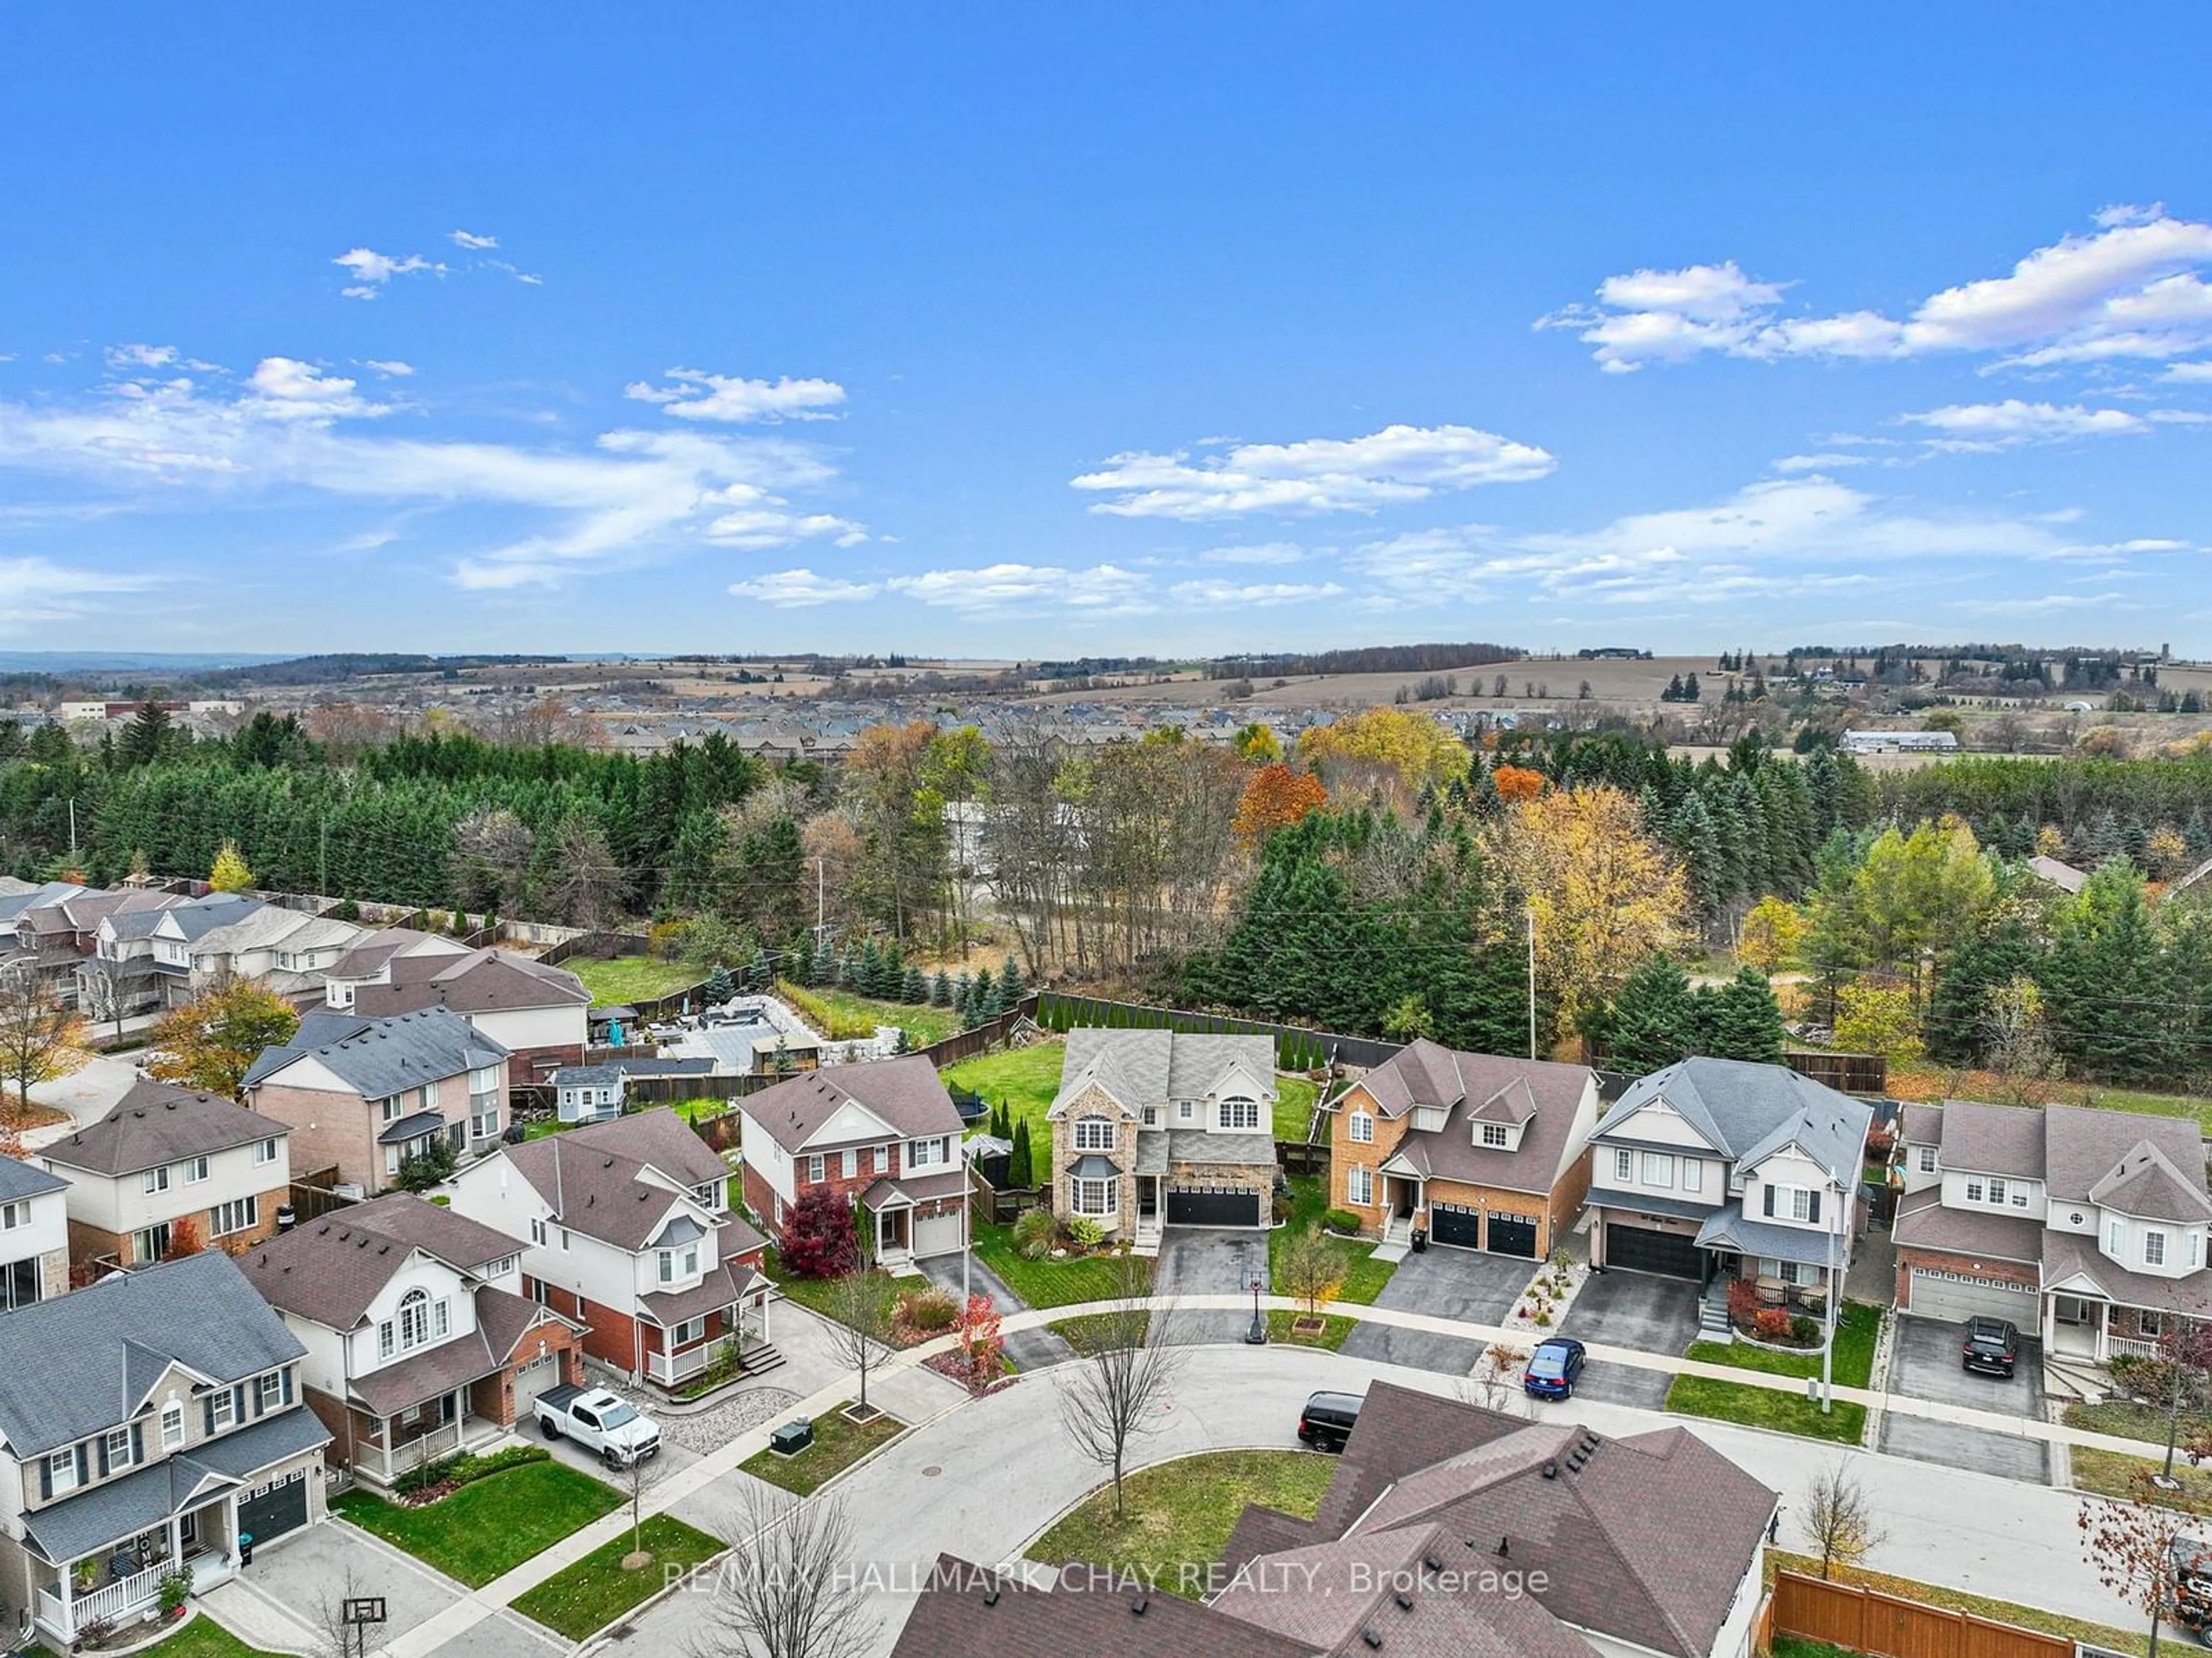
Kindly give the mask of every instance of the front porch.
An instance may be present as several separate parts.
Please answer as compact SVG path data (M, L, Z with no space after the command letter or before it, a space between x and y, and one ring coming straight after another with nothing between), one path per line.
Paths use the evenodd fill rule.
M234 1491L183 1511L147 1530L88 1552L58 1565L45 1565L52 1579L36 1582L33 1618L38 1631L64 1651L76 1642L158 1614L164 1582L179 1571L189 1574L191 1594L199 1594L234 1576L237 1570ZM34 1576L42 1568L33 1561Z
M2053 1293L2045 1297L2042 1337L2046 1353L2078 1359L2102 1366L2116 1357L2160 1357L2160 1314L2146 1309L2120 1307L2107 1299L2083 1295Z
M499 1424L469 1413L469 1390L465 1387L442 1393L384 1416L356 1406L349 1410L349 1451L353 1473L371 1485L388 1488L404 1476L427 1465L500 1437L508 1430Z
M642 1301L644 1381L671 1391L720 1368L732 1376L774 1369L783 1362L782 1355L770 1342L769 1303L773 1286L764 1276L741 1266L718 1265L704 1283L689 1291L652 1295Z

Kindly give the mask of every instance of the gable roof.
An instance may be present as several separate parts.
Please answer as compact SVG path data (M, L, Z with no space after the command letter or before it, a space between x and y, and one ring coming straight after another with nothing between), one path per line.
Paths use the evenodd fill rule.
M306 1351L227 1254L210 1249L179 1260L112 1274L84 1289L23 1308L5 1318L8 1363L0 1365L0 1434L19 1456L48 1450L122 1423L136 1413L149 1391L173 1363L221 1384L241 1381L300 1358Z
M489 1263L520 1254L520 1245L502 1233L410 1194L397 1193L348 1208L277 1236L238 1256L240 1266L259 1293L274 1307L339 1331L353 1329L392 1278L420 1252L463 1274L473 1274Z
M356 1010L380 1016L441 1005L465 1014L509 1010L588 1005L592 996L574 974L497 949L476 949L460 956L423 954L403 955L390 962L390 984L362 986L356 993Z
M1736 1163L1751 1166L1793 1143L1834 1179L1856 1187L1872 1114L1871 1107L1784 1066L1694 1056L1637 1080L1599 1122L1598 1137L1616 1132L1645 1105L1660 1099L1688 1122L1717 1152Z
M214 1154L269 1139L289 1137L289 1126L215 1095L144 1079L135 1081L104 1118L41 1149L48 1162L104 1175L117 1176L153 1169L187 1157Z
M2166 1153L2146 1139L2137 1139L2110 1172L2090 1188L2090 1201L2136 1218L2185 1224L2202 1224L2212 1217L2212 1197L2206 1193L2202 1170L2202 1153L2198 1158L2199 1175L2193 1181L2178 1169Z
M264 1049L248 1070L243 1085L249 1090L272 1078L299 1060L312 1056L366 1099L381 1098L507 1059L511 1050L475 1030L463 1017L444 1008L435 1008L382 1018L319 1011L306 1015L289 1044Z
M630 1253L645 1249L675 1209L687 1213L695 1206L692 1188L728 1177L728 1166L670 1108L632 1114L501 1149L494 1157L504 1157L550 1207L561 1224ZM723 1216L717 1254L726 1260L763 1247L762 1236L739 1217Z
M2051 1198L2077 1201L2090 1200L2092 1190L2140 1145L2154 1148L2184 1181L2203 1190L2204 1155L2197 1126L2192 1119L2164 1117L2052 1103L2040 1108L2045 1138L2047 1190Z
M0 1203L17 1201L65 1189L69 1182L49 1171L14 1157L0 1156Z
M212 893L204 897L182 903L173 903L165 908L155 928L156 934L175 933L188 944L198 944L216 932L238 923L266 908L261 901L236 893Z
M1447 1113L1440 1131L1408 1133L1400 1141L1399 1153L1425 1178L1455 1180L1534 1193L1548 1193L1566 1156L1594 1072L1585 1066L1457 1051L1419 1038L1393 1058L1365 1073L1351 1089L1364 1092L1386 1119L1405 1118L1418 1108L1443 1108ZM1517 1144L1510 1149L1480 1146L1476 1125L1486 1122L1522 1128Z
M876 1115L902 1139L961 1135L964 1127L943 1083L927 1057L914 1056L830 1067L799 1075L738 1102L740 1113L787 1151L799 1151L849 1102Z
M1233 1066L1242 1066L1268 1101L1275 1098L1273 1041L1263 1035L1187 1033L1162 1029L1115 1029L1076 1026L1066 1033L1060 1088L1053 1103L1054 1109L1094 1081L1131 1112L1178 1099L1197 1099L1208 1094Z
M364 934L330 969L331 977L340 979L362 978L375 975L394 958L418 952L448 957L466 953L469 948L457 942L410 927L387 927Z

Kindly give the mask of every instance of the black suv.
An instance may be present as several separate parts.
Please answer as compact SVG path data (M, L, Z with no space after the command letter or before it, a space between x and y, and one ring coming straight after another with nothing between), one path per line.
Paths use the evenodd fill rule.
M1310 1397L1301 1414L1297 1436L1304 1444L1322 1450L1342 1451L1356 1424L1363 1400L1362 1396L1333 1392L1316 1392Z
M1966 1321L1961 1351L1963 1369L1969 1371L1981 1371L2008 1379L2014 1376L2019 1333L2012 1322L1992 1317L1975 1317Z

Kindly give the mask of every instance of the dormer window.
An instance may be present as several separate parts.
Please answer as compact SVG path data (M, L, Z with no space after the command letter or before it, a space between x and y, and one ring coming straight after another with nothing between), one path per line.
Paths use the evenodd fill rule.
M1256 1130L1260 1125L1258 1102L1250 1099L1233 1098L1221 1101L1218 1107L1219 1126L1223 1130L1241 1131Z
M2003 1204L2006 1200L2007 1182L2002 1179L1993 1177L1989 1183L1989 1202L1994 1206Z
M1485 1147L1502 1149L1509 1145L1510 1133L1505 1126L1493 1123L1480 1124L1480 1142Z

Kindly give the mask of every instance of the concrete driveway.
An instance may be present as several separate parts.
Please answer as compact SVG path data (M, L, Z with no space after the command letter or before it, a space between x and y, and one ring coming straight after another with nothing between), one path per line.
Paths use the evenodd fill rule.
M30 1131L23 1138L33 1151L103 1118L138 1079L135 1061L138 1056L112 1057L96 1054L75 1072L32 1086L30 1092L33 1102L69 1113L72 1122Z
M1047 1327L1012 1333L1005 1338L1004 1351L1022 1373L1043 1369L1073 1357L1073 1351L1061 1337ZM1029 1305L979 1259L969 1261L966 1283L970 1292L988 1295L1001 1315L1026 1309ZM920 1263L922 1272L932 1283L958 1299L963 1284L962 1256L954 1254L931 1258Z
M1960 1360L1962 1325L1905 1315L1899 1317L1887 1386L1892 1394L2041 1419L2044 1414L2040 1344L2022 1334L2014 1377L2008 1380L1965 1370ZM2034 1481L2049 1479L2049 1448L2039 1441L1892 1413L1884 1417L1880 1448L1893 1455Z
M1690 1280L1618 1269L1592 1274L1559 1326L1559 1333L1585 1341L1680 1356L1695 1337L1698 1327L1698 1286ZM1656 1409L1662 1406L1672 1379L1667 1373L1608 1365L1593 1361L1577 1386L1577 1396Z
M241 1574L241 1585L283 1612L305 1632L310 1643L298 1648L303 1651L321 1650L319 1617L323 1604L348 1595L383 1597L390 1619L371 1639L372 1645L397 1637L457 1603L465 1593L458 1583L334 1515L329 1521L286 1539L257 1558Z
M1216 1295L1249 1295L1255 1277L1266 1285L1270 1277L1267 1231L1236 1229L1173 1228L1165 1231L1154 1278L1155 1296L1164 1298ZM1184 1312L1176 1315L1174 1339L1184 1344L1241 1342L1252 1323L1249 1312Z
M1502 1322L1539 1266L1533 1260L1451 1248L1433 1248L1406 1258L1376 1299L1377 1306L1491 1325ZM1472 1372L1483 1350L1482 1342L1363 1322L1349 1334L1340 1351L1351 1357L1420 1368L1464 1377Z

